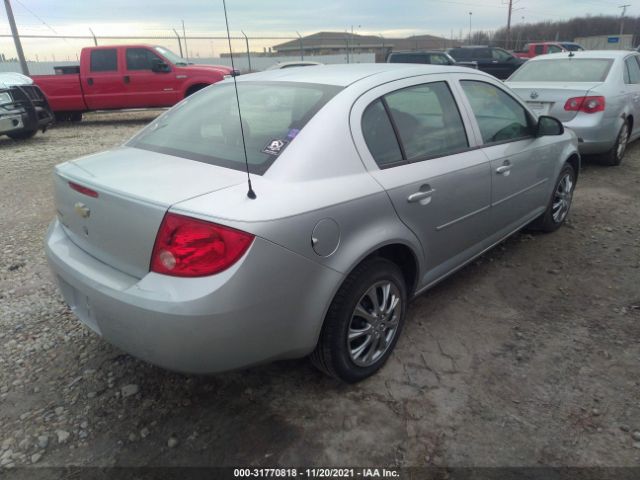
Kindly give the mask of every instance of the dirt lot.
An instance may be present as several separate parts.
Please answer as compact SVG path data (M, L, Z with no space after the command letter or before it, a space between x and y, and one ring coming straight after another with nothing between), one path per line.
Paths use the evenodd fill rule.
M402 338L386 367L375 377L354 386L344 386L319 374L306 360L290 361L212 377L186 377L149 366L110 346L80 325L65 307L49 273L43 253L43 237L54 212L51 183L51 168L59 162L120 144L153 117L155 113L90 114L82 124L59 126L22 144L0 137L0 230L0 466L119 465L283 465L476 466L597 465L628 466L640 464L640 144L633 146L621 168L606 168L587 162L580 178L569 223L554 235L519 234L413 302Z

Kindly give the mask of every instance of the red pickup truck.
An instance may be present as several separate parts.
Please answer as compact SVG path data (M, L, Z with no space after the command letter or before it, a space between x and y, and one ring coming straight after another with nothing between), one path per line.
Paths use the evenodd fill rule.
M585 49L578 44L571 42L541 42L537 43L530 43L525 45L523 50L518 50L513 52L514 55L520 58L532 58L539 55L562 52L565 51L581 51Z
M207 65L193 65L164 47L145 45L114 45L82 48L79 67L64 67L56 70L57 75L43 75L31 77L46 95L49 104L59 120L80 121L83 112L93 110L105 110L129 108L169 107L175 104L187 96L202 88L219 81L233 73L231 67Z

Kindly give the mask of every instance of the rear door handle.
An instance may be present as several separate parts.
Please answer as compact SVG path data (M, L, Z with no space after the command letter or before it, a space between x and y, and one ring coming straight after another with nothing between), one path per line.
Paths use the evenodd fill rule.
M430 198L433 194L435 191L435 189L432 189L427 186L428 190L420 191L414 193L408 196L407 200L409 203L413 203Z
M91 85L89 86L93 85L94 81L93 82L93 78L88 78L87 81L88 85Z
M124 83L128 84L129 82L130 84L130 77L127 75L126 74L123 78Z

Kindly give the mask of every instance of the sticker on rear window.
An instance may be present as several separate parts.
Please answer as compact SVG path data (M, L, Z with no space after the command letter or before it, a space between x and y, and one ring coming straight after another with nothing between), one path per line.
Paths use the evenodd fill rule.
M275 156L279 155L289 142L286 140L278 139L274 139L269 142L262 151L264 153Z
M296 128L292 129L288 132L287 139L293 140L291 139L293 139L297 136L300 131L299 129L294 129Z

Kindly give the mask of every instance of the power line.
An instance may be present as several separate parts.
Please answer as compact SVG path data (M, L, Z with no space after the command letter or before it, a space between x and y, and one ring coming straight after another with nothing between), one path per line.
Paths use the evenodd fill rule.
M25 5L19 0L15 0L20 6L26 10L43 24L54 33L57 34L59 33L40 17L34 12Z

